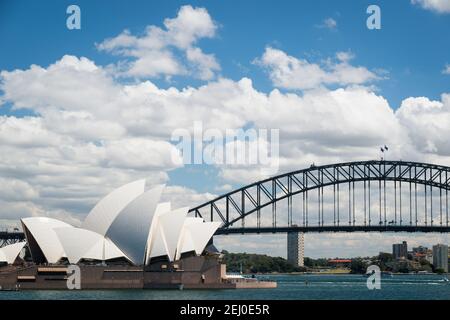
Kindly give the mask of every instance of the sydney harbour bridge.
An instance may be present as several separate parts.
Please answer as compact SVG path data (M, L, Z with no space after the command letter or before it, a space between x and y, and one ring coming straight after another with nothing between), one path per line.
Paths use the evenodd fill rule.
M302 232L450 232L449 218L448 192L450 188L450 167L426 163L399 161L373 160L341 163L319 166L312 165L308 168L283 174L253 183L230 192L190 209L190 214L202 218L206 221L220 221L222 225L215 235ZM13 232L0 232L0 247L24 239L24 234L17 230Z
M320 166L313 165L309 168L283 174L253 183L223 195L191 209L190 212L209 221L219 221L223 224L216 234L272 233L301 232L450 232L449 217L448 194L450 187L450 167L416 162L374 160L342 163Z

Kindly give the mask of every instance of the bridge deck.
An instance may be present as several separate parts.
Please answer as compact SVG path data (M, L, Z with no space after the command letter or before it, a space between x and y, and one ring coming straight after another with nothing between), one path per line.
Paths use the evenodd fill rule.
M25 238L24 233L19 231L15 232L12 232L0 231L0 239L16 239L21 240Z
M241 234L253 234L276 233L300 232L307 233L338 232L412 232L435 233L450 233L450 226L419 226L403 225L387 226L383 225L379 226L347 226L295 226L288 227L284 226L280 227L263 227L225 228L218 229L214 235ZM26 238L22 232L0 232L0 240L22 240Z
M249 234L272 233L302 232L306 233L335 232L413 232L436 233L445 233L450 232L450 226L402 226L398 225L394 226L350 226L313 226L279 227L263 227L225 228L217 230L216 235L237 234Z

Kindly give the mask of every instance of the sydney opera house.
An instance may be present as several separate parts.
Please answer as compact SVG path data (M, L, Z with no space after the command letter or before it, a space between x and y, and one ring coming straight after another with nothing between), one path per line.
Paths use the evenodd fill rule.
M0 286L4 288L37 289L67 289L68 267L74 264L79 267L81 287L86 289L105 288L176 288L182 286L187 288L220 287L231 287L236 286L226 278L225 265L220 263L220 255L212 243L212 236L221 224L216 222L204 222L202 218L188 216L188 208L172 208L170 202L159 202L164 186L157 186L145 191L145 180L139 180L123 186L113 191L100 200L89 213L80 227L76 227L62 221L46 217L31 217L20 220L27 240L0 248ZM32 261L25 262L18 257L26 246Z

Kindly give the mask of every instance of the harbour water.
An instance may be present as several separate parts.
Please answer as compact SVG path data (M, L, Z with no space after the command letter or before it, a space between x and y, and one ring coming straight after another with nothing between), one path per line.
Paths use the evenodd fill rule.
M450 300L450 282L445 281L445 276L437 275L397 275L381 278L381 290L368 290L366 284L367 278L361 275L326 275L307 274L303 275L269 275L259 276L259 278L274 280L278 282L278 287L274 289L209 290L122 290L100 291L0 291L0 299L115 299L125 300L130 299L191 299L195 300L216 299L244 300L249 299L318 300L339 300L343 299L357 300L362 299L369 300L394 299L409 300L414 299L437 300Z

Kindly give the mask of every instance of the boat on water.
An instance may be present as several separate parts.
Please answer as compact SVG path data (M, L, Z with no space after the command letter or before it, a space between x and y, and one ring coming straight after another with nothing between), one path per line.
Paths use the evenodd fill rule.
M383 271L381 272L380 273L381 277L386 278L394 277L393 273L389 271ZM372 275L373 273L368 272L370 273L365 273L364 276L368 277Z

